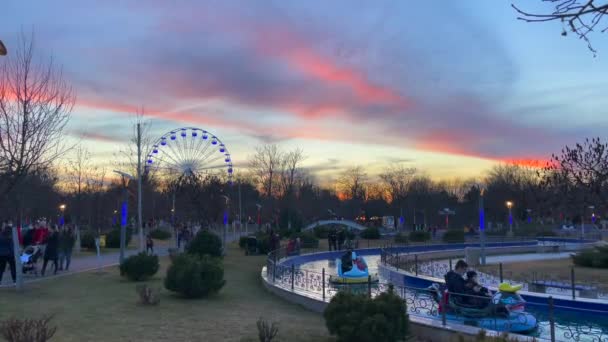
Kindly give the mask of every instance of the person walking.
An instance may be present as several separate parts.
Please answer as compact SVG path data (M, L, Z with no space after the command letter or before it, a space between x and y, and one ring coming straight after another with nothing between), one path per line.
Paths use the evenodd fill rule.
M147 235L146 244L146 253L151 254L155 253L154 252L154 243L152 238L150 234Z
M73 249L75 242L75 236L71 227L65 227L59 234L58 252L59 260L59 271L64 270L68 272L71 261L71 257Z
M0 285L2 282L3 274L7 264L9 265L12 279L14 284L16 281L16 267L15 262L11 228L8 224L0 229Z
M49 261L53 261L54 270L54 274L56 274L58 270L58 250L59 238L58 233L55 227L50 229L50 233L47 239L47 242L44 254L44 258L43 267L41 272L44 277L46 268Z

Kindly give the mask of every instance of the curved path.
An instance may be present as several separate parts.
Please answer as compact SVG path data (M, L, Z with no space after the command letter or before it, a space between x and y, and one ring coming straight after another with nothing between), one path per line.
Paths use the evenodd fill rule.
M119 250L106 253L102 253L99 258L94 254L87 254L73 255L69 271L58 271L57 275L52 275L53 268L51 262L47 267L47 276L24 275L24 284L52 279L64 276L72 275L76 274L119 265ZM13 287L10 270L7 264L0 283L0 289ZM154 253L160 257L168 255L168 249L171 247L162 246L154 247ZM232 242L238 239L245 232L239 232L233 233L231 232L227 234L227 241ZM125 258L140 252L136 249L130 249L125 251ZM38 264L38 271L40 272L42 268L42 258L40 258Z

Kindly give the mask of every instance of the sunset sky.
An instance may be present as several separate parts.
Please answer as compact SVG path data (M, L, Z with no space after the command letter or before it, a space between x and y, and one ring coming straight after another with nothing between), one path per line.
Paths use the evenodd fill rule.
M52 54L77 92L77 104L68 127L68 139L83 139L99 164L108 163L130 134L133 113L141 106L153 122L152 134L158 135L175 128L191 125L212 131L228 145L236 166L244 166L255 144L277 142L288 148L300 146L308 157L305 164L321 178L332 177L343 168L362 164L372 175L389 163L399 163L420 168L435 178L475 177L499 161L546 159L563 146L591 136L605 136L608 129L608 80L608 34L595 34L592 41L599 55L595 58L575 36L561 37L561 23L529 24L517 20L510 1L471 0L467 1L277 1L126 0L122 1L64 0L42 1L2 0L0 37L8 48L15 46L20 32L35 30L38 52L44 57ZM550 11L552 5L539 0L515 1L528 11Z

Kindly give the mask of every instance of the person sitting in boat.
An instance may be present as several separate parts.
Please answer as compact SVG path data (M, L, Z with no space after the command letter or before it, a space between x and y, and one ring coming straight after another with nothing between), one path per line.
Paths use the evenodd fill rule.
M491 295L490 291L487 288L480 285L477 280L477 273L474 271L468 271L466 274L467 278L465 284L465 289L467 294L472 296L467 298L467 303L470 305L481 308L485 307L489 304ZM488 299L482 298L484 297L488 297Z
M342 273L345 273L351 270L353 266L352 253L352 249L349 249L342 255L341 260Z
M463 278L468 268L468 264L463 260L458 260L455 266L454 270L450 270L445 276L445 281L448 291L456 303L457 302L462 303L466 302L462 296L458 296L453 294L466 294L465 279Z
M360 271L365 271L367 268L367 266L363 258L359 257L357 257L355 261L355 264Z

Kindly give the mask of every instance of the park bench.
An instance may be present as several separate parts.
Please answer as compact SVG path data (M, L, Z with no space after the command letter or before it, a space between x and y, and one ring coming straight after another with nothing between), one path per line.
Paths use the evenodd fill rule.
M581 297L597 299L598 297L598 291L597 287L589 285L585 285L575 284L573 285L569 283L554 281L536 280L529 283L529 290L532 292L546 293L547 288L553 288L565 290L572 290L574 287L574 290L579 292L579 296Z

